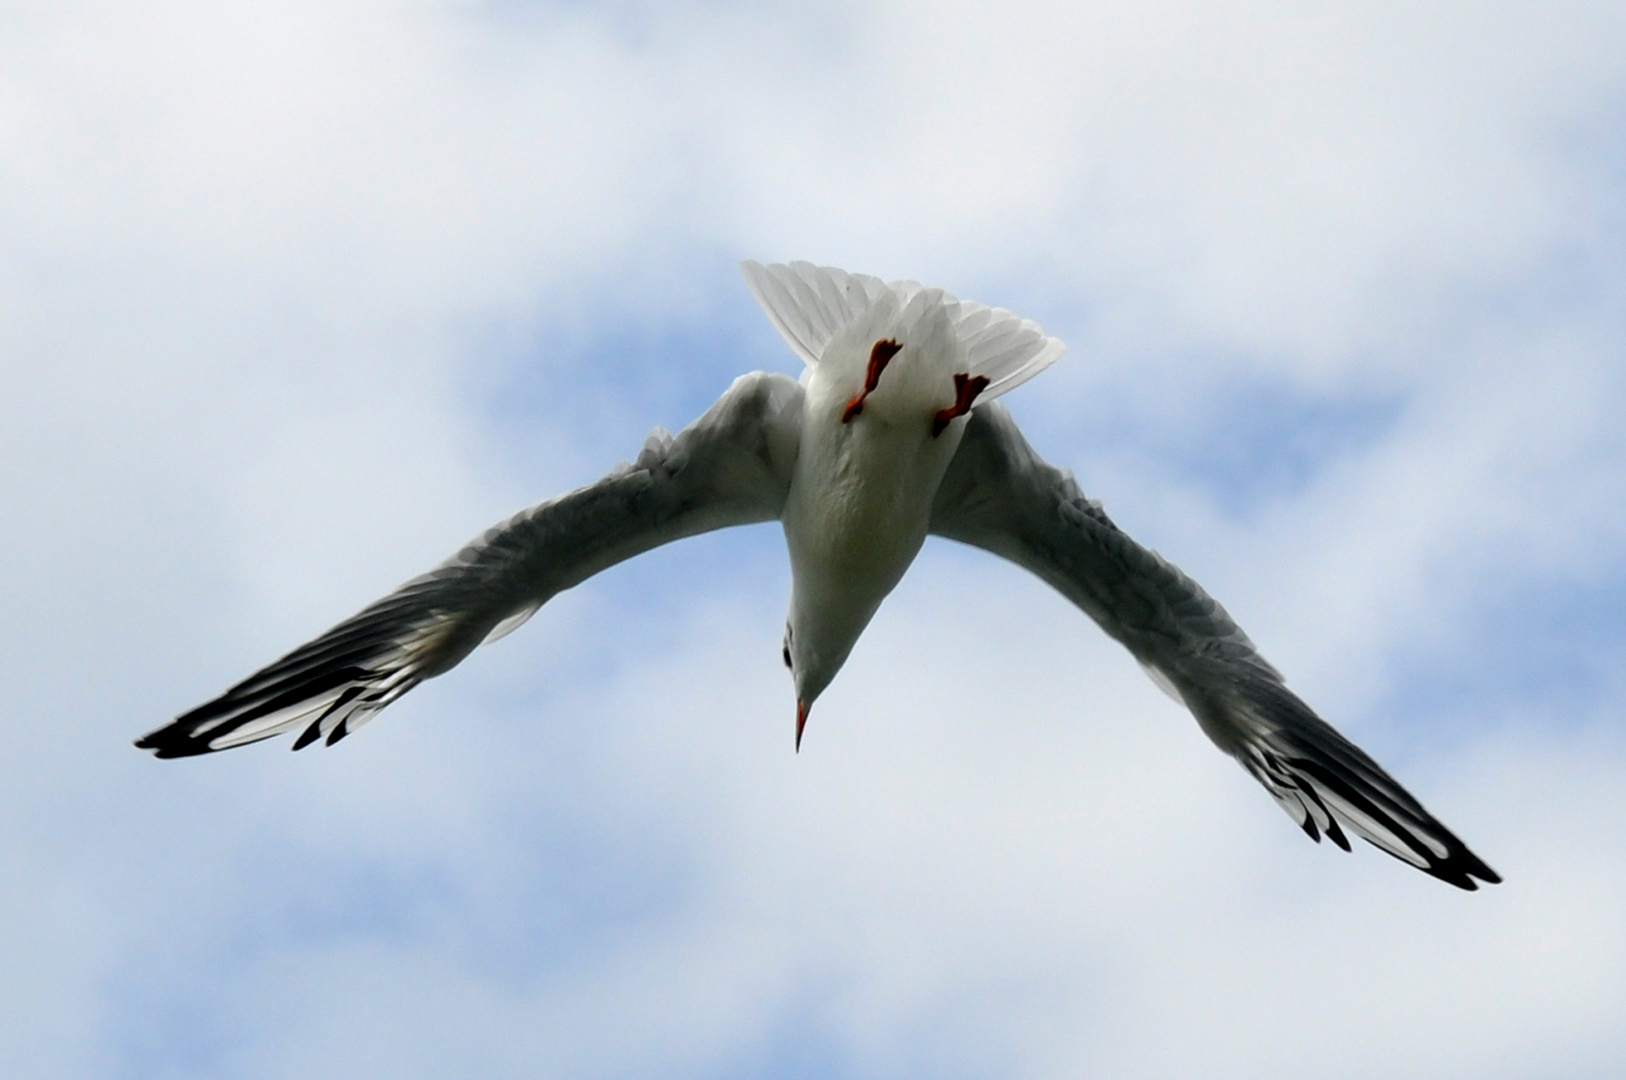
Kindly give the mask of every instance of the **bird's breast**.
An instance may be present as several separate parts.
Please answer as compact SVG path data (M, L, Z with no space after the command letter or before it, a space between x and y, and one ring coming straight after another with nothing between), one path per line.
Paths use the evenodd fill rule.
M784 513L784 525L798 587L815 583L806 579L821 579L823 588L870 594L877 603L895 585L918 552L926 535L932 503L958 439L933 439L925 423L897 425L882 422L879 417L860 417L857 422L815 429L803 443Z

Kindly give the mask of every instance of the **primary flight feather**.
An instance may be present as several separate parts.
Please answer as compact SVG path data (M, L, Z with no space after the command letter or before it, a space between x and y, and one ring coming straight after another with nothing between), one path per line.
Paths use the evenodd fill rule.
M337 742L421 681L449 670L479 645L508 633L557 594L607 567L664 543L725 526L780 520L791 559L793 585L783 651L795 685L797 747L812 704L835 677L881 602L902 577L929 533L960 540L1010 559L1049 582L1129 650L1158 683L1189 708L1208 737L1252 774L1313 840L1324 834L1348 850L1345 828L1425 872L1466 890L1501 879L1378 765L1300 701L1217 602L1171 564L1126 536L1066 473L1040 460L995 398L1039 373L1064 351L1031 321L909 281L892 282L805 263L767 266L746 262L745 280L772 323L806 365L800 380L759 372L740 377L704 415L676 436L654 432L637 458L594 484L530 508L495 526L440 565L223 693L136 742L163 758L205 754L296 730L295 750L315 741Z

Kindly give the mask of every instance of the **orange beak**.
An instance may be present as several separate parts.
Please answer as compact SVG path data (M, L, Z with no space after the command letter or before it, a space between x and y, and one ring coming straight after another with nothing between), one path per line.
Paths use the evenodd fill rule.
M798 753L808 714L808 707L798 699L795 735L795 748Z

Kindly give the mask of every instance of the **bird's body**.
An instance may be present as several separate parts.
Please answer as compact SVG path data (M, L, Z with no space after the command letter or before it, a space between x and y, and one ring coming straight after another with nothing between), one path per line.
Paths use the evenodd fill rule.
M336 742L420 681L450 669L481 643L508 633L554 596L600 570L665 542L730 525L778 519L783 525L794 581L783 652L796 688L798 747L809 707L839 671L864 628L932 533L979 546L1028 568L1073 600L1192 712L1214 743L1239 761L1314 840L1324 833L1348 849L1340 823L1391 854L1463 889L1501 879L1377 765L1295 696L1218 603L1176 568L1123 534L1065 473L1039 460L995 398L1044 369L1063 349L1029 321L905 281L893 283L802 263L768 267L746 263L746 281L774 325L807 365L801 381L759 373L741 377L703 417L675 437L656 431L637 459L593 485L538 505L493 528L449 560L207 703L137 741L163 758L203 754L301 728L295 749L321 738Z
M786 640L798 686L798 702L809 704L841 667L866 625L910 565L926 538L931 501L948 463L936 445L925 445L916 433L875 421L831 427L810 411L804 427L797 464L781 519L792 569L793 588Z
M915 558L928 533L932 503L964 431L963 417L936 426L936 417L955 406L955 375L970 375L967 353L936 290L917 290L902 307L898 290L887 288L859 316L836 333L806 370L799 451L781 518L793 571L793 591L787 627L787 656L796 682L800 730L807 708L842 666L865 626ZM758 278L758 295L769 305L772 296Z

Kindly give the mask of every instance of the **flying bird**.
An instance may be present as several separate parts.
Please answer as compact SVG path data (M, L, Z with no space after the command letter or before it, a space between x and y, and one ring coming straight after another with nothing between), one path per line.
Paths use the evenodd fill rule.
M777 520L782 524L794 577L782 653L794 684L797 750L813 704L838 673L867 624L932 533L1003 555L1049 582L1127 649L1161 687L1192 712L1206 736L1243 766L1314 841L1324 834L1347 852L1346 829L1405 862L1464 890L1501 879L1375 762L1306 706L1216 601L1180 570L1121 531L1070 475L1038 458L997 398L1053 364L1065 347L1028 319L909 281L892 282L801 262L770 266L745 262L745 281L768 318L805 365L800 379L760 372L740 377L705 414L674 437L656 428L637 457L593 484L522 511L476 538L445 562L135 744L164 758L198 755L300 730L292 747L337 742L422 681L449 671L476 648L515 629L556 594L613 565L664 543L727 526Z

